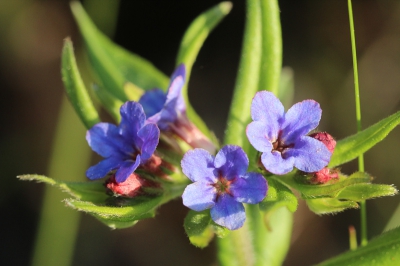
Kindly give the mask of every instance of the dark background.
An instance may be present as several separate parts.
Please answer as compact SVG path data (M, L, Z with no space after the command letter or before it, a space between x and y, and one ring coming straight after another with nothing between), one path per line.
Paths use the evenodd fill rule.
M68 1L60 0L0 0L0 181L0 247L0 265L29 265L39 216L44 185L19 181L14 176L29 173L47 174L52 142L63 92L60 74L60 56L63 38L70 35L77 47L82 44L69 9ZM318 130L329 131L335 138L340 139L356 132L351 53L347 1L312 1L280 0L283 40L283 66L291 66L295 74L295 102L310 98L319 102L323 110L323 117ZM156 218L140 222L133 228L112 231L90 216L83 213L72 265L216 265L214 242L204 251L191 246L184 233L182 222L187 211L178 200L161 207ZM400 3L395 0L355 0L353 4L359 65L363 126L366 127L400 109ZM117 43L149 60L168 76L172 73L180 40L186 28L195 17L219 2L210 0L196 1L135 1L121 0L115 38ZM221 140L238 66L244 23L244 1L233 1L233 10L207 39L194 65L190 82L190 97L194 107ZM310 265L340 253L348 249L348 225L359 225L359 210L351 210L335 215L318 216L310 212L302 201L295 215L292 245L284 265ZM399 130L395 129L386 140L365 154L366 171L375 177L377 183L400 185L398 174L400 169L398 151L400 145ZM369 236L374 237L382 232L400 201L397 196L368 201ZM342 172L351 173L357 170L356 162L343 165Z

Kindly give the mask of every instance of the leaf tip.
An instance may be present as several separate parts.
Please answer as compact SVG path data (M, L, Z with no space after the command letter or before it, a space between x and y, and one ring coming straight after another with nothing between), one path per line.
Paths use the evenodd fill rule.
M221 2L219 5L219 7L222 13L224 14L228 14L231 10L233 6L232 2L226 1L225 2Z

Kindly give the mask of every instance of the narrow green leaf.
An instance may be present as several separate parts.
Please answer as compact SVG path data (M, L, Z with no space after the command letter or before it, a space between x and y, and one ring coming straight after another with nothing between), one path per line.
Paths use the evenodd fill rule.
M84 201L89 201L99 203L104 203L108 197L106 194L106 190L102 182L98 181L88 182L66 182L55 180L51 178L45 176L39 175L23 175L17 177L21 180L35 181L57 187L63 191L69 194L75 198Z
M186 70L186 84L183 89L183 94L187 107L187 114L190 120L205 134L210 138L214 138L203 121L194 110L189 101L187 88L189 81L192 67L203 44L206 39L211 32L230 11L232 7L232 2L223 2L199 15L190 25L183 36L176 60L177 65L184 63Z
M345 188L336 195L336 199L343 199L352 200L357 202L373 198L381 197L386 196L392 196L398 193L397 189L391 185L381 184L370 184L360 183L362 184L357 184L349 186Z
M71 8L80 30L86 45L90 61L93 69L102 86L121 101L126 101L127 97L124 91L124 84L128 81L146 90L157 87L163 89L167 88L170 79L162 73L146 60L136 55L131 53L119 46L115 44L97 29L78 1L72 1Z
M196 246L202 248L208 246L214 235L213 227L210 225L211 221L210 212L209 210L205 210L201 212L196 212L191 209L185 218L184 223L185 232L188 236L191 243Z
M71 199L65 199L64 201L68 207L81 211L86 212L92 215L113 229L119 229L128 227L133 225L139 220L147 218L154 217L155 213L155 209L161 201L162 197L158 197L154 198L138 199L139 198L131 199L123 199L126 205L121 207L116 207L97 205L93 204L92 202L82 201Z
M338 256L321 263L317 266L334 266L338 265L355 266L361 266L365 265L372 266L396 266L400 264L400 228L396 228L385 233L370 241L366 246L360 247L353 251L349 251Z
M350 208L357 208L360 206L356 203L358 202L350 201L342 201L338 199L334 198L319 198L315 199L307 199L306 202L311 211L312 211L317 214L330 214L343 211Z
M247 0L247 9L245 30L242 50L239 68L228 118L224 143L239 145L248 153L251 147L245 135L245 129L250 120L250 108L252 99L259 88L259 77L262 54L261 39L262 34L261 11L260 1L256 0Z
M119 123L121 119L120 112L120 107L122 106L123 102L115 97L110 93L99 85L95 84L93 84L92 88L99 101L100 101L102 105L117 123Z
M277 209L281 207L287 207L290 212L295 212L297 208L298 202L296 197L290 189L278 182L271 179L268 182L268 192L267 196L259 205L261 210L267 213L270 213Z
M62 52L62 61L61 70L62 78L68 97L76 112L84 124L88 129L92 127L96 123L100 122L99 116L89 96L79 72L74 54L73 47L71 40L68 38L64 40L64 44Z
M260 72L259 89L257 90L267 90L271 92L280 97L279 88L282 64L282 39L280 19L280 13L278 1L274 0L260 0L261 6L262 34L262 56Z
M329 183L321 185L309 184L305 182L305 177L300 175L292 174L281 176L272 176L273 179L284 184L301 192L304 198L326 197L334 197L341 191L345 188L352 185L360 183L368 183L371 181L371 177L366 173L360 172L356 172L349 176L346 176L342 174L339 174L339 181L331 181L334 183Z
M359 155L364 153L386 137L400 122L400 111L382 120L362 131L354 135L348 137L344 139L338 141L330 162L328 167L332 168L352 160L358 157Z

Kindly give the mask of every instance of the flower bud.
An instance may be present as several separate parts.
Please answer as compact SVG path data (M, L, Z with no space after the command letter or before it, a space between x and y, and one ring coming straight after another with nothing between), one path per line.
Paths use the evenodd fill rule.
M145 179L136 173L132 173L124 182L118 183L116 182L115 175L111 177L106 181L105 185L114 195L132 198L139 195L144 194L146 188L159 188L160 186L159 184L149 180Z
M325 145L332 154L334 150L336 145L336 142L331 135L326 132L317 132L312 134L311 133L310 137L314 138L324 143Z

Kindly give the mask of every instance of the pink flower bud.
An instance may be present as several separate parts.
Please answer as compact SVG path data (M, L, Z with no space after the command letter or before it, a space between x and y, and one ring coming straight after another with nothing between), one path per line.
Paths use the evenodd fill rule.
M314 138L324 143L325 145L332 154L334 150L336 145L336 142L331 135L326 132L318 132L310 135L310 137Z
M158 185L150 181L143 178L138 174L134 173L132 173L124 182L118 183L117 183L114 175L106 181L106 187L110 190L116 195L132 198L142 193L142 188L145 187L154 187Z
M337 179L339 176L337 170L332 170L326 167L315 173L312 173L312 177L310 181L311 183L316 184L324 184L331 180L332 179Z

